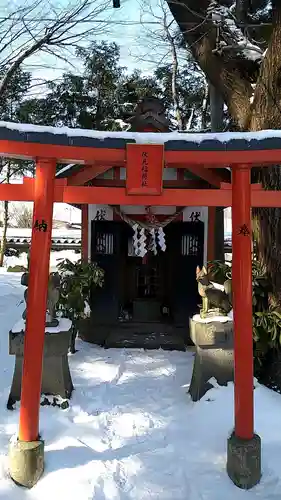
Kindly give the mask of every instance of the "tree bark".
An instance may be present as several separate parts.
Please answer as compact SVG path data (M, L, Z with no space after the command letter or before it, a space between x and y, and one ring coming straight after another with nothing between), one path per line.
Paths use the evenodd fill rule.
M279 6L274 13L274 22L272 35L266 55L263 62L257 83L252 108L253 108L251 118L249 125L249 130L253 131L265 129L278 129L281 125L281 7ZM273 287L273 293L270 300L274 304L280 303L281 293L281 208L259 208L253 210L254 232L257 248L258 259L265 264L268 273L271 279ZM254 170L253 174L256 181L261 182L264 188L281 190L281 181L280 166L270 166Z
M251 84L251 78L252 74L256 69L256 64L248 63L238 57L232 59L229 53L220 55L215 53L217 37L217 27L214 21L208 17L207 12L210 7L210 0L184 0L180 3L172 0L167 0L170 10L178 23L186 41L190 48L195 59L198 63L208 79L218 90L222 96L228 107L230 114L236 122L238 129L246 130L251 110L251 106L250 99L253 92Z
M205 86L205 90L203 99L202 104L201 123L201 128L203 131L206 130L207 126L207 113L208 103L210 99L210 85L206 82Z
M236 16L237 18L240 22L245 23L247 22L248 14L250 7L250 0L236 0Z
M184 0L180 3L167 0L171 11L178 23L187 43L190 47L196 60L204 72L207 78L220 92L228 108L229 113L238 130L247 131L256 131L264 129L281 129L281 6L277 0L273 0L273 24L266 54L262 60L248 58L240 51L220 52L216 50L216 37L217 27L208 13L211 1L207 0ZM280 301L281 294L281 210L260 208L253 211L254 225L254 233L257 239L258 259L265 264L273 286L273 302ZM280 167L273 166L253 170L253 178L262 183L265 188L281 190L281 180ZM223 31L228 27L222 23L221 35L230 47L229 34ZM242 38L244 33L240 29ZM219 2L220 8L224 9Z
M279 129L281 125L281 7L275 9L272 36L265 56L262 64L256 86L253 100L251 117L249 121L248 129L253 131L271 128L272 129Z
M211 122L211 128L212 132L219 132L223 131L224 107L224 101L220 93L216 88L216 87L211 84L209 85L210 93L210 100Z

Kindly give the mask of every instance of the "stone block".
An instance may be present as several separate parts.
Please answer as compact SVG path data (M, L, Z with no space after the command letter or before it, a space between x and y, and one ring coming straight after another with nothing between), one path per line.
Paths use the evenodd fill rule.
M44 442L40 440L32 442L15 441L9 444L9 467L10 475L14 482L19 485L27 488L31 488L38 482L44 471Z
M203 396L212 386L208 381L214 377L220 385L225 385L229 382L234 380L233 335L233 321L219 322L220 321L203 322L198 322L191 318L190 327L191 337L196 347L196 352L194 362L192 378L189 391L193 401L199 401Z
M224 348L233 347L233 322L231 321L220 322L220 321L199 322L191 318L190 321L190 335L192 340L196 346L206 349L209 348Z
M60 330L55 327L46 328L45 332L44 349L44 358L47 357L60 356L65 355L68 351L71 333L71 323L69 320L63 319L66 324L62 324L65 330ZM20 326L24 326L24 322L19 322L19 325L16 325L9 333L9 355L23 356L24 344L24 330L16 327ZM52 329L54 332L53 334Z
M73 390L73 386L68 361L68 351L71 335L71 328L67 331L62 331L58 333L45 333L44 352L41 390L42 394L59 395L63 398L70 398ZM11 389L7 406L11 407L15 402L20 400L21 392L22 369L23 361L24 331L19 332L11 331L9 334L9 353L15 355L15 365Z
M227 449L227 472L230 478L237 487L247 490L250 489L259 483L261 478L261 440L259 436L255 434L252 439L246 440L236 437L234 433L228 438Z

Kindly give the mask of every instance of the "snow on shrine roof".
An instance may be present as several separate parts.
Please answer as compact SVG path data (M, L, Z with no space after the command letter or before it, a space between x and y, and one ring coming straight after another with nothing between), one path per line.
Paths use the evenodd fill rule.
M255 150L266 150L281 149L281 130L265 130L257 132L235 132L213 133L184 133L174 132L162 133L132 132L112 132L78 129L63 127L59 128L26 124L11 123L0 121L0 141L5 140L18 142L37 143L49 145L85 147L95 148L124 149L127 143L158 144L165 144L165 150L192 151L232 151Z

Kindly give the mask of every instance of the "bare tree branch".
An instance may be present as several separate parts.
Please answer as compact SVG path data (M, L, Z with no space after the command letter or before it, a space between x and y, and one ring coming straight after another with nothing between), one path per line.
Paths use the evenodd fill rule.
M73 47L90 37L106 31L106 22L99 23L99 16L106 13L108 8L111 4L110 0L76 0L76 4L70 3L66 8L56 7L49 2L46 7L46 0L37 0L36 2L32 1L25 7L14 12L10 12L0 23L1 28L0 43L0 97L5 92L11 78L25 61L39 52L44 51L69 64L69 58L62 53L69 47ZM92 28L84 27L83 22L92 20ZM45 20L51 13L53 17L53 22Z
M157 68L163 65L170 66L171 70L171 91L174 107L174 114L179 130L183 130L184 126L184 121L180 104L178 92L178 84L180 59L184 57L179 48L177 43L179 34L177 26L170 12L165 0L159 0L154 5L148 0L142 0L140 7L141 16L140 17L140 23L142 27L142 32L141 39L139 44L142 48L147 47L146 53L136 57L140 60L153 63ZM151 26L146 24L146 19L153 19L158 24Z

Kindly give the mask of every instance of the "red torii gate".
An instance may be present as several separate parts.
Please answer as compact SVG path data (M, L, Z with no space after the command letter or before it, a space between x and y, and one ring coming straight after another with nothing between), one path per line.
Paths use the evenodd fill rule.
M13 158L34 159L36 163L36 179L24 179L22 185L0 184L0 200L34 201L29 287L18 442L19 452L24 454L23 460L30 463L29 450L36 448L40 459L32 473L34 477L29 482L36 482L43 470L43 451L39 435L39 413L45 326L46 302L51 241L53 202L62 202L79 204L160 205L224 207L232 206L233 296L235 340L235 431L228 441L228 457L227 470L234 483L243 488L250 488L260 480L260 439L254 432L253 389L252 287L251 244L251 207L281 207L281 193L274 191L263 191L260 185L251 185L251 166L281 163L281 134L272 132L270 137L263 134L206 134L199 137L195 134L111 133L0 123L0 155ZM73 179L55 179L56 163L74 163L84 165L83 172L88 168L95 169L99 173L115 166L125 166L127 170L126 187L94 187L73 185ZM162 171L163 167L188 168L217 188L214 189L183 189L163 188ZM220 167L231 167L232 184L221 183Z

